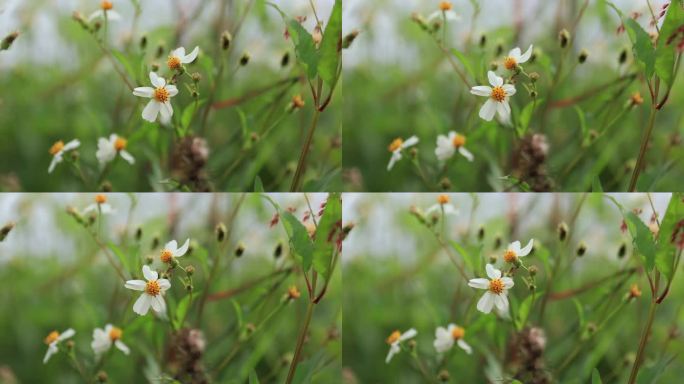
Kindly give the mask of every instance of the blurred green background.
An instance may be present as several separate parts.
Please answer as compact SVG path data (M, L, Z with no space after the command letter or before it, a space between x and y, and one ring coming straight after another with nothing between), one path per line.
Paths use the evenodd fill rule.
M193 251L178 260L183 266L193 265L196 271L193 277L195 297L184 325L202 330L205 346L199 363L216 383L245 383L253 370L262 383L280 383L284 380L306 310L306 286L288 251L287 236L281 225L269 227L274 208L259 195L203 194L141 194L137 195L109 194L109 202L117 212L105 218L102 224L103 242L119 250L136 270L135 276L140 277L140 266L148 256L157 257L165 242L175 239L182 243L190 237ZM6 194L0 197L0 222L16 221L16 226L0 245L0 279L8 286L0 294L0 374L1 383L67 383L82 382L64 354L54 355L46 365L41 362L48 347L42 341L53 329L61 332L70 327L77 331L74 338L76 354L88 372L94 369L94 355L90 346L93 329L111 323L123 329L123 341L131 350L129 357L113 348L101 369L108 374L110 383L137 382L173 382L159 377L171 377L173 364L179 360L173 358L172 339L168 324L151 314L141 317L132 312L133 301L140 293L126 289L94 240L65 210L68 205L80 209L92 202L93 195ZM339 382L341 371L341 274L338 268L325 298L316 307L298 371L300 383L309 374L313 382L328 383ZM201 322L197 320L199 298L205 288L205 282L215 257L222 260L210 293L223 296L207 300ZM186 295L180 278L185 275L177 270L165 299L173 313ZM307 208L303 195L283 194L270 196L284 207L292 207L300 219ZM281 299L294 284L302 294L301 298L276 310ZM222 248L217 244L214 229L217 222L226 223L229 233ZM234 356L219 375L215 369L231 352ZM316 208L325 199L325 195L308 196ZM245 251L241 257L235 257L235 250L241 243ZM244 338L251 327L260 325L248 340ZM279 259L273 256L279 243L283 250ZM233 222L229 218L243 200ZM136 241L138 227L143 233ZM160 245L153 246L156 237Z
M122 15L122 20L109 22L109 44L121 70L132 73L129 77L134 86L149 86L148 74L152 64L160 64L162 75L167 76L166 60L171 50L183 45L189 53L196 45L202 50L198 61L188 66L188 73L200 73L199 98L206 106L222 60L225 64L222 78L217 84L213 102L229 101L233 105L211 111L205 127L201 128L203 107L189 125L192 134L205 140L204 145L191 146L178 140L172 129L144 122L139 115L148 100L133 96L101 51L96 40L71 17L76 10L87 17L100 6L100 1L41 0L23 1L3 1L0 13L0 33L2 37L14 31L21 33L9 50L0 52L0 129L3 139L0 145L0 191L92 191L100 188L96 157L97 139L115 133L128 139L128 150L138 160L133 167L119 160L106 179L115 191L166 191L178 189L232 191L253 190L257 176L267 191L287 191L313 111L308 83L299 79L302 71L296 64L292 42L284 37L285 25L279 14L262 0L236 1L195 0L191 1L164 1L114 0L114 9ZM330 107L322 114L312 147L303 186L305 190L341 190L341 143L341 96L338 90ZM47 150L58 140L68 141L75 138L81 140L80 161L89 183L85 186L67 163L60 164L52 175L46 174L51 157ZM304 26L311 31L316 23L307 0L275 1L290 17L307 16ZM193 101L185 84L179 84L180 94L172 99L176 118L180 118ZM302 95L306 105L300 112L291 114L285 112L294 95ZM320 16L327 20L333 0L316 1ZM220 50L221 34L229 30L234 37L228 52ZM250 62L242 67L239 62L247 53ZM146 49L140 47L143 36L147 39ZM192 83L185 76L181 83ZM282 65L286 53L290 58Z
M446 220L447 241L456 242L465 251L466 270L469 277L484 277L484 263L498 256L497 269L502 267L501 257L508 243L519 239L525 246L531 237L535 239L535 253L522 259L525 265L538 267L536 284L538 293L546 291L549 268L558 261L562 262L554 279L552 292L558 295L589 287L583 291L548 301L543 321L539 320L541 298L531 309L527 324L544 332L534 343L524 338L515 339L518 332L511 322L478 312L474 306L484 291L468 287L435 238L408 210L416 208L424 211L436 202L435 194L345 194L345 221L353 221L357 226L346 241L343 271L345 280L343 364L347 383L400 383L437 382L438 373L447 370L450 383L510 383L515 364L529 364L550 375L552 383L591 383L592 369L597 368L604 383L626 383L648 312L650 292L644 271L629 272L640 264L632 248L630 236L620 231L622 217L615 205L600 194L450 194L451 202L461 213ZM684 348L680 334L684 318L682 310L682 269L680 264L669 295L658 308L638 383L676 383L684 372L681 356ZM454 323L465 328L465 341L473 347L473 355L468 355L456 346L440 360L433 346L435 327ZM384 341L395 329L403 332L413 327L417 330L416 350L428 377L421 373L418 364L407 351L402 351L387 365L384 361L390 347ZM652 212L646 194L623 194L613 196L628 210L638 208L643 210L640 216L648 225ZM530 293L522 278L528 274L519 269L514 278L515 285L508 296L516 309ZM527 360L519 355L529 344L542 345L541 360ZM667 194L653 194L652 199L661 221L670 198ZM641 297L620 307L620 303L634 283L643 291ZM561 222L567 223L569 230L565 242L559 243L556 227ZM581 335L590 327L597 327L615 310L601 328L583 341ZM575 252L583 242L587 252L579 258ZM528 378L519 380L525 383L543 382ZM626 248L624 257L617 256L622 245ZM574 357L561 368L565 359L574 353Z
M499 75L506 73L500 62L511 49L519 45L524 52L532 43L537 50L535 62L523 64L526 72L538 72L537 98L556 102L591 93L591 97L545 111L545 103L533 114L524 140L517 139L513 128L480 119L477 114L485 99L470 94L432 38L411 19L415 13L425 18L438 8L439 1L397 0L347 0L345 4L345 34L357 29L361 32L351 48L345 51L345 97L343 121L345 128L344 163L347 191L395 191L499 191L531 189L545 191L626 191L649 113L650 93L643 78L616 79L638 72L628 35L616 33L621 21L604 1L591 1L577 26L573 27L582 9L583 1L518 0L514 1L453 1L453 9L461 18L450 23L446 35L448 46L457 49L474 74L462 69L472 85L488 85L486 74L492 61L499 61ZM684 123L682 110L684 78L678 76L667 104L658 114L644 169L637 190L667 191L682 190L684 151L681 144ZM467 136L466 146L476 157L471 164L458 154L448 162L446 172L439 166L434 152L437 135L455 131ZM416 168L406 157L388 172L386 167L390 157L387 147L397 136L405 139L413 135L420 137L417 156L427 180L423 181ZM637 21L649 33L655 32L645 0L620 0L614 2L626 16L638 13ZM511 98L514 122L531 99L520 78L516 95ZM562 74L552 87L561 59L558 34L564 27L572 33L571 45L565 52ZM640 92L645 104L625 109L633 92ZM657 15L667 1L650 1ZM588 57L584 64L577 64L582 49L587 49ZM511 176L528 184L523 187L503 176ZM451 58L460 68L465 68L458 55ZM533 145L530 134L542 134ZM626 62L619 65L619 58L624 50ZM446 186L439 183L448 177ZM481 10L475 13L475 2ZM443 36L441 28L435 36Z

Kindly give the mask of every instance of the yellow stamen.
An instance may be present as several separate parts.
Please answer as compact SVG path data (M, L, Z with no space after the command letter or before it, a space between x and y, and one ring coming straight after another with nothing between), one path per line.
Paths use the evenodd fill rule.
M462 135L458 134L456 134L453 139L452 142L453 146L457 148L463 147L465 145L466 141L466 137Z
M506 250L503 257L506 262L510 263L514 263L517 259L518 257L515 251L511 250Z
M399 340L401 336L401 332L397 330L393 331L390 336L386 339L386 343L389 344L393 344Z
M146 283L146 285L145 292L149 295L153 296L157 296L160 292L161 289L159 284L157 280L151 280Z
M437 198L438 203L442 205L449 203L450 199L450 197L449 196L444 194L440 194Z
M388 150L391 152L395 152L395 151L400 149L402 146L404 142L403 139L399 138L397 138L389 145Z
M127 140L119 137L119 138L116 139L115 142L114 146L117 151L121 151L125 149L127 145Z
M496 86L492 88L491 94L491 98L496 101L500 102L504 101L506 97L506 93L502 86Z
M492 279L489 284L489 291L495 294L499 294L503 293L504 289L504 284L502 280L498 278L496 279Z
M101 194L97 194L95 197L95 202L98 204L103 204L107 202L107 198L105 195Z
M173 257L172 251L165 249L161 251L160 260L165 263L170 263Z
M515 58L508 56L504 58L504 67L508 70L512 70L516 68L517 66L517 62Z
M169 100L169 94L168 90L164 87L159 87L155 89L154 93L154 97L158 102L163 103Z
M53 156L62 151L65 145L63 141L62 142L61 140L54 143L49 150L49 153Z
M169 69L174 70L179 69L181 66L181 61L179 57L175 56L169 56L167 62Z
M58 337L59 339L60 333L56 331L52 331L44 340L45 344L51 344L56 341L57 341Z
M464 328L456 326L452 330L451 335L454 340L458 340L463 338L465 333L465 332Z
M122 331L121 329L116 327L112 327L109 333L109 336L112 341L115 341L121 339L122 335Z

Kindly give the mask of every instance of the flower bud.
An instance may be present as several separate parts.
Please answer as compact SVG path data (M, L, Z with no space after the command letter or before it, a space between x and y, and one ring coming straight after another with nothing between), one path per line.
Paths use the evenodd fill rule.
M277 259L281 257L282 256L283 246L282 242L279 241L276 246L273 253L274 258Z
M234 252L235 256L239 258L240 257L244 254L245 250L245 246L244 244L240 242L236 248Z
M200 73L196 72L191 74L192 79L195 84L199 83L202 79L202 77Z
M480 226L477 233L477 238L480 242L481 241L484 239L485 234L485 230L484 226Z
M281 67L283 67L283 68L288 66L290 59L290 54L289 52L285 52L282 57L281 60Z
M496 61L492 61L492 63L491 61L489 67L491 71L497 71L498 67L498 63Z
M617 254L618 258L623 259L626 254L627 247L626 243L623 242L620 246Z
M12 45L17 38L18 38L19 34L17 31L11 33L4 38L0 44L0 50L8 50Z
M494 242L494 248L495 250L500 248L502 244L502 240L500 235L497 235Z
M358 37L359 31L355 29L344 37L343 39L342 46L343 49L348 49L357 37Z
M490 256L489 259L489 264L496 264L496 263L498 260L497 256Z
M444 369L438 373L438 380L442 382L448 382L450 379L450 375L448 371Z
M215 230L216 240L219 242L223 242L225 238L227 230L225 224L221 223L219 223L218 225L217 223Z
M570 33L565 29L562 29L559 33L558 37L559 41L560 47L563 48L567 47L570 41L571 37Z
M141 50L145 50L147 47L148 42L147 35L142 35L139 42L139 46Z
M417 344L415 340L412 339L407 342L407 345L410 350L414 350L416 348Z
M642 293L637 284L632 284L629 291L627 298L627 300L630 300L635 299L641 297Z
M503 53L504 47L503 48L503 43L499 40L497 43L495 51L495 56L499 56Z
M531 266L528 268L528 272L531 277L535 277L538 272L538 268L535 266Z
M443 191L447 191L451 189L452 188L452 184L449 178L448 177L444 177L440 182L440 187Z
M190 265L189 265L185 267L185 272L187 276L192 276L194 274L195 270L194 266Z
M166 50L164 42L162 40L157 47L156 55L156 58L161 58L164 54Z
M143 232L142 227L137 227L134 237L136 241L140 241L142 237Z
M566 223L565 222L561 222L557 227L557 231L558 237L561 242L565 241L568 235L568 227Z
M626 62L628 55L628 50L625 48L624 47L621 51L619 56L618 59L619 64L623 64Z
M75 344L73 340L68 340L67 342L66 340L65 347L70 351L74 349Z
M485 34L483 34L480 36L479 45L480 47L484 48L486 45L487 39Z
M532 83L535 83L540 77L539 73L535 72L533 72L529 74L529 78Z
M99 371L96 376L96 379L98 383L104 383L108 382L108 376L106 372L104 371Z
M581 64L585 63L588 57L589 53L586 49L582 49L578 57L578 62Z
M222 35L221 36L221 46L224 51L228 50L230 47L232 40L232 36L229 31L224 31Z
M111 182L107 180L104 180L100 186L100 190L103 192L112 192L113 188Z
M530 90L529 94L531 98L535 99L538 95L537 91L533 90Z
M239 62L241 66L246 66L249 62L251 58L250 54L248 52L244 52L240 58Z
M0 242L4 241L8 235L13 229L15 227L15 223L13 222L7 222L0 230Z
M578 245L576 252L577 257L581 257L585 255L587 248L586 243L582 242Z
M156 250L154 249L158 248L160 242L159 235L155 235L152 240L151 245L151 249Z
M159 64L157 63L152 63L150 67L151 71L154 72L158 72L160 68Z

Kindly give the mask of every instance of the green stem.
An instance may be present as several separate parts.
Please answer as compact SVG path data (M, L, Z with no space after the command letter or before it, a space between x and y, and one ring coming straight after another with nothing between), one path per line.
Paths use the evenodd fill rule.
M654 104L651 109L647 128L643 135L640 150L638 157L637 162L633 171L629 187L629 192L634 192L636 188L637 181L644 163L645 155L650 139L654 126L655 119L657 110Z
M648 339L653 324L657 303L652 298L647 321L646 325L643 330L636 357L633 365L628 383L630 384L634 384L636 381L645 349Z
M301 181L304 171L306 160L308 154L321 112L318 108L315 108L312 122L301 151L296 171L290 188L290 192L295 192L300 190L301 185Z
M307 310L303 326L298 337L297 343L294 355L288 373L286 384L292 383L294 376L301 354L303 347L304 342L312 316L314 307L314 303L311 299L308 304Z

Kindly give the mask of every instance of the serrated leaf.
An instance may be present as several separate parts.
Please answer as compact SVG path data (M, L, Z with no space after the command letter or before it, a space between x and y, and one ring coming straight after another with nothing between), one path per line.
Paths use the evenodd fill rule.
M676 244L672 242L672 235L675 228L680 221L684 220L684 193L673 193L660 227L658 237L658 249L655 258L655 264L657 269L671 281L674 273L674 263L677 250Z
M342 0L336 0L326 27L324 33L321 43L319 52L320 56L320 60L318 66L318 72L321 78L325 82L331 87L337 80L341 57L342 23Z
M341 207L341 198L339 193L330 193L328 198L317 228L314 243L313 266L316 271L328 281L332 271L332 260L335 247L335 239L338 234L334 231L341 231L342 210Z
M625 217L628 228L633 240L633 243L640 255L644 264L646 271L649 272L654 268L655 260L656 247L652 232L650 230L646 225L637 215L632 212L627 212Z
M625 26L633 46L633 52L638 61L643 65L645 74L647 78L651 78L654 72L655 60L655 50L650 35L634 20L630 18L624 21Z
M309 236L308 232L302 223L288 211L281 212L282 222L288 236L290 245L294 254L296 261L300 263L304 271L308 271L312 264L313 252L314 248Z

